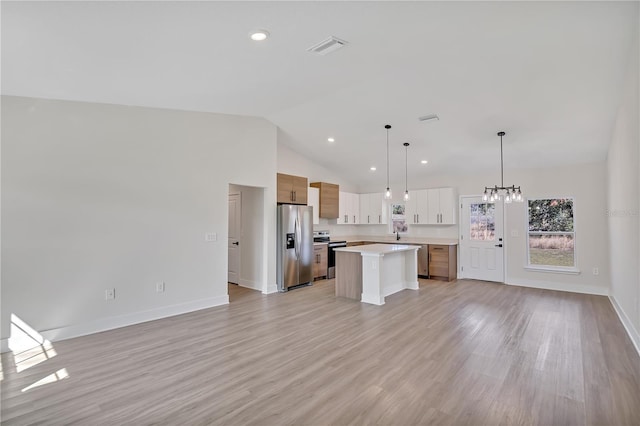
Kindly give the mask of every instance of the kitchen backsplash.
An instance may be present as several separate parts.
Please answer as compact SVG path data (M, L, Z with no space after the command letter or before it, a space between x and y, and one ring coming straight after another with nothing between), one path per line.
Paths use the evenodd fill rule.
M390 225L339 225L335 224L335 220L320 219L320 224L314 226L314 230L329 230L333 240L340 236L371 235L391 235ZM400 235L429 237L438 238L458 238L458 225L444 225L440 226L436 225L409 225L408 233Z

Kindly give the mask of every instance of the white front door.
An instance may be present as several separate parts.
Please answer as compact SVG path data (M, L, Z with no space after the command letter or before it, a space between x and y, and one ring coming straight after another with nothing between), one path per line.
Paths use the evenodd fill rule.
M460 251L461 263L461 276L465 278L499 282L504 282L504 252L503 229L503 202L483 202L481 196L475 197L461 197Z
M240 246L241 228L241 198L240 194L229 194L228 214L229 212L228 221L228 282L236 284L239 284L240 266L240 254L241 250Z

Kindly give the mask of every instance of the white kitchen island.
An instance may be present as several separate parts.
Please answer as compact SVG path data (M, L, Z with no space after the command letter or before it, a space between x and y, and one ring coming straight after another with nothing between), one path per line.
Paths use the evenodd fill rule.
M366 303L381 305L385 304L385 297L404 289L412 289L417 290L419 286L417 277L418 273L417 256L419 246L396 244L371 244L365 245L333 249L336 253L336 273L335 282L336 296L356 299Z

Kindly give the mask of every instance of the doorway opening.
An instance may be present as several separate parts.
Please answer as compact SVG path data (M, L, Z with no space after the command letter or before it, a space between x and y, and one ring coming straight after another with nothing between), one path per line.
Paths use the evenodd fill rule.
M234 184L229 184L228 203L228 257L227 261L228 277L228 293L231 302L243 297L248 291L229 289L233 287L242 287L253 290L261 291L264 287L264 258L263 254L264 240L264 195L265 189L261 187L253 187Z

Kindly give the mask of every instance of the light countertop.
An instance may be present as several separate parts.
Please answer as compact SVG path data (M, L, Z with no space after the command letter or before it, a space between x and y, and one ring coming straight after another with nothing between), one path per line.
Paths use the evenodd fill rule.
M397 244L367 244L369 245L364 245L340 248L335 248L334 251L341 252L363 253L368 254L385 254L389 253L413 250L417 250L418 247L415 245Z
M357 235L355 236L346 236L348 237L337 236L333 239L340 240L345 239L347 243L360 241L364 242L381 243L414 244L423 245L429 244L438 245L458 245L459 243L457 239L453 238L438 238L428 237L412 236L410 237L401 235L400 241L397 241L395 235L384 236L366 235Z

